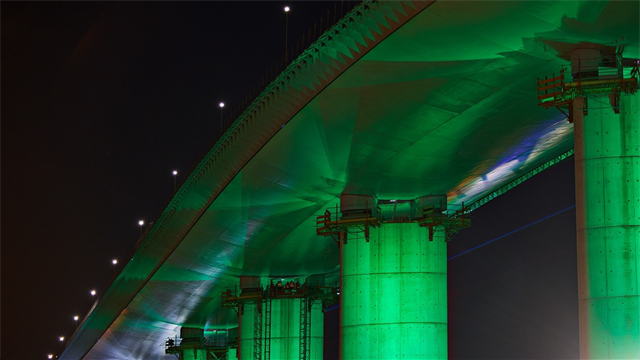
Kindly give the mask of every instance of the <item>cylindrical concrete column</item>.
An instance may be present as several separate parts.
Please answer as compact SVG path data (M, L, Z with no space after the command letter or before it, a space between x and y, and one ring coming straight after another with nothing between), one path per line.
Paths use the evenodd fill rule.
M254 360L254 348L256 339L254 334L255 316L257 309L256 303L249 302L243 305L243 311L240 312L239 319L238 349L237 352L238 358L242 360ZM262 339L263 335L261 335L260 342Z
M622 94L620 98L620 114L615 114L609 103L609 95L589 96L587 105L582 97L574 99L573 106L575 145L576 193L579 309L580 357L584 359L640 359L640 234L640 115L639 111L640 95L637 91L634 95ZM588 115L583 115L583 110L588 104Z
M238 360L237 351L237 349L235 348L231 348L228 350L227 359L225 360Z
M435 228L433 241L429 241L428 230L415 223L385 223L380 227L371 229L369 243L363 238L347 238L347 244L341 244L341 347L342 359L447 359L447 272L446 245L443 228Z
M271 359L280 359L299 358L300 324L299 316L300 299L273 299L272 304L271 347Z
M303 300L299 298L277 298L271 300L270 359L274 360L287 359L300 359L300 334L301 305ZM241 360L254 360L255 332L255 321L256 303L245 303L243 312L240 316L239 346L238 353ZM310 349L308 360L323 360L323 339L324 315L322 311L322 305L321 301L315 301L311 309L311 322L309 343ZM262 332L260 337L262 352L266 351L267 347L265 333L268 329L266 320L267 304L262 302ZM267 356L263 353L261 359Z
M318 301L315 301L312 306L311 311L311 329L310 333L311 338L310 345L310 360L320 360L324 359L324 351L323 347L324 339L324 313L322 309L322 302Z
M180 330L180 335L181 339L180 346L183 349L179 355L179 360L187 360L204 359L206 360L207 352L206 350L201 348L200 345L201 341L204 340L204 330L199 328L183 327Z
M270 359L300 359L300 324L302 299L297 298L295 299L272 299L271 351ZM321 302L315 301L311 310L311 335L309 340L310 352L310 360L323 360L323 333L324 319Z
M207 360L207 351L204 349L199 349L195 348L193 349L186 349L181 352L179 356L179 360ZM187 347L186 344L185 347Z

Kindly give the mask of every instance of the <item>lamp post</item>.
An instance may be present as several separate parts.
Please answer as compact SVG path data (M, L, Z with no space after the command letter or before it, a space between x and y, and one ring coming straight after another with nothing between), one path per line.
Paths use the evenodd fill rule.
M176 189L176 182L177 174L178 174L177 170L173 170L172 175L173 173L173 191L175 195Z
M289 6L285 6L284 8L285 16L285 67L288 60L288 14L290 10L290 8Z
M139 236L143 235L142 234L142 226L144 225L144 221L143 220L139 220L138 224L140 228L139 227L140 232L139 230Z
M220 115L221 113L220 120L220 132L222 135L222 131L223 115L223 109L225 105L224 102L220 102L219 104L220 110Z
M115 280L116 274L116 266L118 262L117 259L113 259L112 261L113 267L114 272L113 270L114 281Z

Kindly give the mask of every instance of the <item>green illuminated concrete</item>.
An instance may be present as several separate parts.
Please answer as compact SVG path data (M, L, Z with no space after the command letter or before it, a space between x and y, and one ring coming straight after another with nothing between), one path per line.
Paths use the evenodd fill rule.
M256 309L256 305L252 303L248 303L244 305L244 310L239 317L239 324L238 347L237 354L239 359L248 360L254 359L254 316Z
M639 111L640 95L622 95L620 114L614 114L607 96L588 98L588 116L582 116L583 98L577 98L574 102L576 186L580 336L580 357L586 359L640 359L640 236L640 115Z
M436 230L433 241L428 241L428 229L419 227L416 223L392 223L372 230L369 244L362 238L349 238L347 244L342 246L342 262L341 337L342 359L447 359L447 277L446 246L443 230Z
M270 359L300 359L300 299L277 299L272 301L271 348ZM240 319L239 352L239 360L254 359L254 320L255 304L246 304L244 312ZM323 339L324 319L321 302L315 301L312 310L310 352L309 360L323 360ZM264 336L265 323L263 314L263 344L261 348L265 349Z
M272 300L271 351L271 357L274 359L282 359L292 358L299 358L300 325L299 316L300 299L283 299L281 300Z
M180 347L182 350L179 356L180 360L207 359L207 350L200 348L200 344L203 339L204 341L204 330L199 328L185 326L180 329Z
M271 349L271 359L300 359L300 311L301 299L281 299L272 301ZM310 351L310 355L309 359L315 359L319 360L323 359L323 333L324 319L321 302L315 302L312 309Z
M194 359L203 360L207 360L207 351L203 349L194 349L190 350L186 350L182 351L182 353L180 357L180 360L196 360Z

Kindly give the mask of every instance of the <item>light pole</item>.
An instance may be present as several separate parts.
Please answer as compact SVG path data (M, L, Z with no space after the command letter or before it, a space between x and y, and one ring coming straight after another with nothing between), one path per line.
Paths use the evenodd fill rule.
M95 297L97 293L96 290L91 290L90 293L92 297Z
M178 174L177 170L173 170L172 175L173 173L173 191L175 195L176 189L176 182L177 174Z
M116 274L116 266L118 262L117 259L113 259L112 262L114 271L113 274L115 280Z
M139 236L143 235L142 234L142 226L144 225L144 221L143 220L139 220L138 224L140 227Z
M285 14L285 67L288 60L288 14L290 10L290 8L289 6L285 6L284 8Z
M222 135L222 131L223 115L223 109L225 105L224 102L220 102L219 104L220 110L220 115L221 113L220 120L220 131Z

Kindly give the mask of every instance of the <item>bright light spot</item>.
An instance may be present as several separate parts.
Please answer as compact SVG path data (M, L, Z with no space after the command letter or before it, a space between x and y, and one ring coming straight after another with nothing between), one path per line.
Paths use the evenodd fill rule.
M97 295L96 294L96 290L91 290L90 294L93 296Z
M290 11L290 7L286 6L285 5L284 10L285 12L289 12Z
M79 316L76 315L73 317L74 321L78 321L79 320Z
M59 342L60 340L61 342L64 341L65 337L64 339L64 336L60 336L59 338Z
M397 200L394 199L390 200L390 202L397 202L395 201Z
M178 172L175 170L173 172L174 177L176 175L177 175Z
M48 354L48 359L53 359L53 354Z
M222 102L220 102L219 105L220 108L222 108L226 105Z
M144 221L142 220L141 220L137 223L141 226L144 225Z
M112 261L113 265L116 265L118 263L117 259L113 259Z

